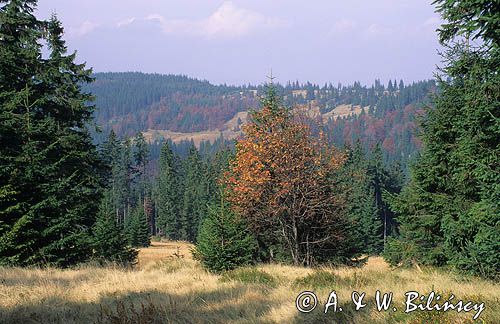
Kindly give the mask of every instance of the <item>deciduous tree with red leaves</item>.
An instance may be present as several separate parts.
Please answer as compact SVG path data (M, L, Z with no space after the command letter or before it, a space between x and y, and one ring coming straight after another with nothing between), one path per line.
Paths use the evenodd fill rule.
M318 262L348 260L352 255L349 246L349 224L345 215L345 202L340 187L336 184L335 175L345 161L345 155L327 145L321 133L317 136L313 136L311 129L302 116L295 114L289 109L281 105L275 89L271 83L266 97L262 101L262 109L251 113L249 123L243 127L244 136L236 145L236 155L229 171L224 175L228 199L236 212L244 218L251 229L266 249L277 244L294 264L311 265Z

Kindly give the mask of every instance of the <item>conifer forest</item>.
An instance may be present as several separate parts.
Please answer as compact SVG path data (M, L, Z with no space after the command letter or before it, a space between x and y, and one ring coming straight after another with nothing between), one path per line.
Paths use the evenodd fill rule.
M439 64L427 80L406 80L394 77L369 83L333 81L319 84L306 80L277 81L272 73L257 84L227 85L185 75L136 72L95 72L91 61L83 62L70 43L72 32L55 11L46 19L37 12L42 0L0 0L0 323L475 323L500 323L500 3L496 0L435 0L429 3L441 20L434 34L439 44ZM265 19L225 1L220 14L236 11L243 21ZM377 312L375 291L395 293L390 310ZM188 23L180 19L173 23L150 16L162 23L165 32ZM316 309L301 310L312 301L300 299L301 292L314 294ZM366 309L356 308L355 297L365 292ZM420 308L411 303L411 291L422 294Z

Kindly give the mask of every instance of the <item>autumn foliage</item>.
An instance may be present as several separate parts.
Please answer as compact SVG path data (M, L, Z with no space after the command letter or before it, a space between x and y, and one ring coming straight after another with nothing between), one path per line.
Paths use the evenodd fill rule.
M311 129L301 117L281 105L272 85L262 103L262 109L251 113L251 120L244 128L244 136L236 145L236 155L230 170L224 175L229 199L235 211L245 219L256 236L260 238L261 243L273 255L272 246L279 246L294 264L310 265L319 261L338 259L346 257L348 226L344 210L345 205L338 188L335 184L335 174L341 167L345 160L345 155L327 145L321 134L313 136Z

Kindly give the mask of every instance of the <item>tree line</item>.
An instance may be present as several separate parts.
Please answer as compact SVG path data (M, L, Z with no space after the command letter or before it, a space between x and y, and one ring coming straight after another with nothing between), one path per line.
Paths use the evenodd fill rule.
M104 132L92 134L101 143L111 128L120 136L132 136L137 132L155 129L185 132L192 132L219 129L237 113L258 105L260 97L265 94L265 88L261 85L247 85L238 87L212 84L183 76L148 74L126 72L128 73L95 73L95 81L83 88L95 95L98 108L95 113L95 119L103 128ZM339 85L326 84L322 86L309 83L288 82L284 85L274 84L277 90L283 98L284 104L290 108L297 105L319 107L322 113L328 112L341 104L364 107L361 116L352 115L330 120L327 124L329 140L340 148L346 143L353 145L359 138L366 150L378 143L382 143L385 162L399 163L405 167L415 156L415 152L420 149L420 142L415 134L418 129L417 117L422 113L424 105L430 103L429 96L436 91L436 85L434 80L423 81L406 84L401 80L391 80L385 85L376 79L372 86L364 86L357 82L352 85Z
M93 133L93 137L100 143L112 127L119 136L133 136L136 132L151 129L164 129L187 132L221 129L236 113L258 105L259 97L265 94L265 89L261 86L229 87L215 86L192 79L185 78L180 84L176 76L147 75L132 73L114 73L104 74L100 73L95 75L97 81L87 88L96 96L99 109L96 113L96 119L103 127L104 133ZM319 107L324 114L342 104L364 107L360 115L354 114L328 120L325 126L325 132L330 142L341 148L344 144L353 145L360 140L366 151L378 143L382 145L385 163L400 163L407 174L407 166L415 157L422 144L417 135L419 128L418 119L423 113L423 106L430 103L429 96L436 91L435 81L421 81L406 85L401 79L398 86L393 86L396 82L390 81L388 85L382 85L378 80L370 87L362 86L357 82L353 85L337 85L326 84L322 87L308 83L304 84L291 83L284 86L275 85L286 106L291 107L298 105ZM155 89L159 92L156 96L145 95ZM143 104L134 103L140 99L148 102ZM153 159L157 159L159 154L153 154ZM158 83L154 88L152 83Z

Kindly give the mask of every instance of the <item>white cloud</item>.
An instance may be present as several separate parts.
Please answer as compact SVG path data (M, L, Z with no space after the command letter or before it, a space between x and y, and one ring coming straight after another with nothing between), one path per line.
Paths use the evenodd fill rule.
M394 32L393 28L375 23L376 24L372 24L365 30L365 34L370 37L388 36L389 35L393 34Z
M337 35L346 34L356 29L356 28L358 24L354 21L349 19L342 18L344 19L337 20L333 25L328 34L328 35L332 36Z
M136 21L136 19L135 17L131 17L120 21L116 23L116 26L119 28L129 25Z
M332 35L333 34L341 34L350 31L354 30L356 28L357 24L355 21L348 19L343 18L335 22L331 30Z
M247 35L255 32L285 27L289 24L286 21L266 16L260 13L235 6L231 1L226 1L214 12L209 17L198 20L166 20L163 16L156 14L149 15L145 20L157 21L161 26L164 33L177 33L195 35L207 37L226 37L230 38Z
M166 21L164 17L160 15L156 14L152 14L148 16L147 15L146 20L157 20L163 24L164 23L166 23Z
M69 28L68 32L70 36L80 37L85 35L91 32L99 26L100 25L91 21L87 20L77 27Z

